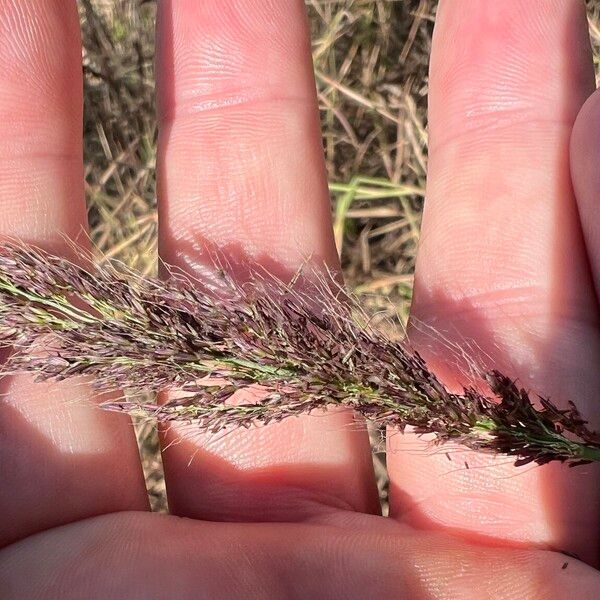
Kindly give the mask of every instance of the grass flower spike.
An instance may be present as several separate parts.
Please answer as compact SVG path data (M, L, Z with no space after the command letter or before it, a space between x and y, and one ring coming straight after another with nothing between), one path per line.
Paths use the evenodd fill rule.
M0 243L0 338L5 346L14 348L3 368L5 374L31 372L40 380L61 380L90 375L99 391L130 391L130 395L102 404L105 409L152 415L160 421L192 422L205 431L218 432L226 428L256 426L340 405L387 426L435 434L436 442L456 442L470 449L513 456L517 464L559 461L574 465L600 460L600 436L588 428L573 404L563 411L543 397L536 407L528 393L499 371L480 373L486 394L469 385L459 394L450 392L430 370L420 355L406 344L390 340L369 325L368 319L328 274L309 273L287 285L257 269L246 284L237 284L221 271L208 282L195 281L177 272L167 281L144 278L108 267L93 269L89 258L82 257L82 266L18 242ZM186 393L162 405L136 402L135 392L180 389ZM261 388L261 402L231 402L237 391Z

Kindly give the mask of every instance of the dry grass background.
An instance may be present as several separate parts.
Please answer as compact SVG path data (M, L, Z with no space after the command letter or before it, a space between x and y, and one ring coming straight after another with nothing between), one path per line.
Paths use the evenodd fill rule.
M437 0L305 0L311 21L315 70L320 105L324 147L330 183L335 234L347 282L378 319L407 318L411 298L413 270L418 239L427 168L427 115L428 61ZM156 132L153 65L155 0L80 0L84 49L86 189L92 235L100 260L118 259L144 273L154 273L157 260L155 178ZM136 427L153 508L161 511L166 505L161 465L156 436L149 423ZM597 69L600 78L600 5L594 0L588 0L591 33ZM375 462L385 504L384 459L377 453Z

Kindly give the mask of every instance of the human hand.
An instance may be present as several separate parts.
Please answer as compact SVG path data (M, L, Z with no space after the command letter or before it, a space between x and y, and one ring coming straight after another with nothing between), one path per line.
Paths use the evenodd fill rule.
M598 597L600 577L594 569L557 551L577 553L589 565L598 566L598 471L593 467L569 470L559 465L517 470L504 460L452 450L450 463L442 452L432 456L415 436L390 435L391 519L379 517L368 440L347 412L301 418L213 439L186 438L176 428L162 433L171 516L150 515L131 424L120 415L100 413L78 402L79 386L37 384L21 376L5 382L0 413L2 492L0 499L0 587L6 598L311 598ZM594 97L582 113L573 138L573 172L583 221L579 222L569 174L569 140L575 116L594 87L583 3L575 0L444 0L440 6L432 61L430 177L416 284L412 339L441 368L447 343L475 339L480 357L555 399L573 399L592 418L598 387L598 302L593 282L599 266L592 201L600 189L597 141L600 137L600 97ZM199 267L205 245L261 260L267 267L293 270L308 254L336 265L303 0L163 0L160 5L159 46L159 192L162 258L187 269ZM56 0L29 2L0 1L0 203L0 231L59 251L65 235L76 239L85 218L82 186L80 45L75 3ZM436 346L421 324L432 325L444 340Z

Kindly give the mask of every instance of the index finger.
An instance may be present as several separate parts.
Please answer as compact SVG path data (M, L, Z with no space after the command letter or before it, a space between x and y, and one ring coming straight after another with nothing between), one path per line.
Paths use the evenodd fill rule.
M584 2L577 0L444 0L439 7L432 59L430 85L430 155L428 192L417 273L411 337L438 367L447 360L449 352L439 338L423 332L416 324L422 322L459 347L472 340L481 351L473 358L484 366L497 368L523 385L558 402L574 401L588 418L598 418L600 342L598 335L598 314L569 174L569 138L578 110L595 85ZM415 438L392 436L388 463L393 483L392 514L423 527L446 528L466 537L492 543L542 545L578 553L590 561L598 560L599 469L570 470L562 465L515 469L507 459L492 459L449 449L450 463L442 451L436 456L415 456Z

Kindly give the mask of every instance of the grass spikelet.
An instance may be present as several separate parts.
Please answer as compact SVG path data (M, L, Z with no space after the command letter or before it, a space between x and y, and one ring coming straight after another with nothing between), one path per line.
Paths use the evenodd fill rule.
M218 432L226 428L258 426L333 406L345 407L387 426L435 434L436 443L451 441L475 450L513 456L517 465L558 461L574 465L600 460L600 437L587 427L574 405L563 411L544 398L535 407L528 392L497 370L480 374L488 394L468 385L460 394L450 392L430 370L422 357L405 343L390 340L371 326L355 301L344 292L329 273L306 272L288 284L256 269L247 283L238 284L219 270L214 280L201 283L175 271L167 282L105 267L94 269L89 258L81 257L81 266L20 242L0 242L0 339L5 347L14 348L3 369L3 374L33 373L39 381L90 376L100 391L147 391L182 390L186 393L161 406L122 399L102 404L104 409L151 415L161 421L193 422L203 431ZM237 391L261 388L261 402L230 402Z

